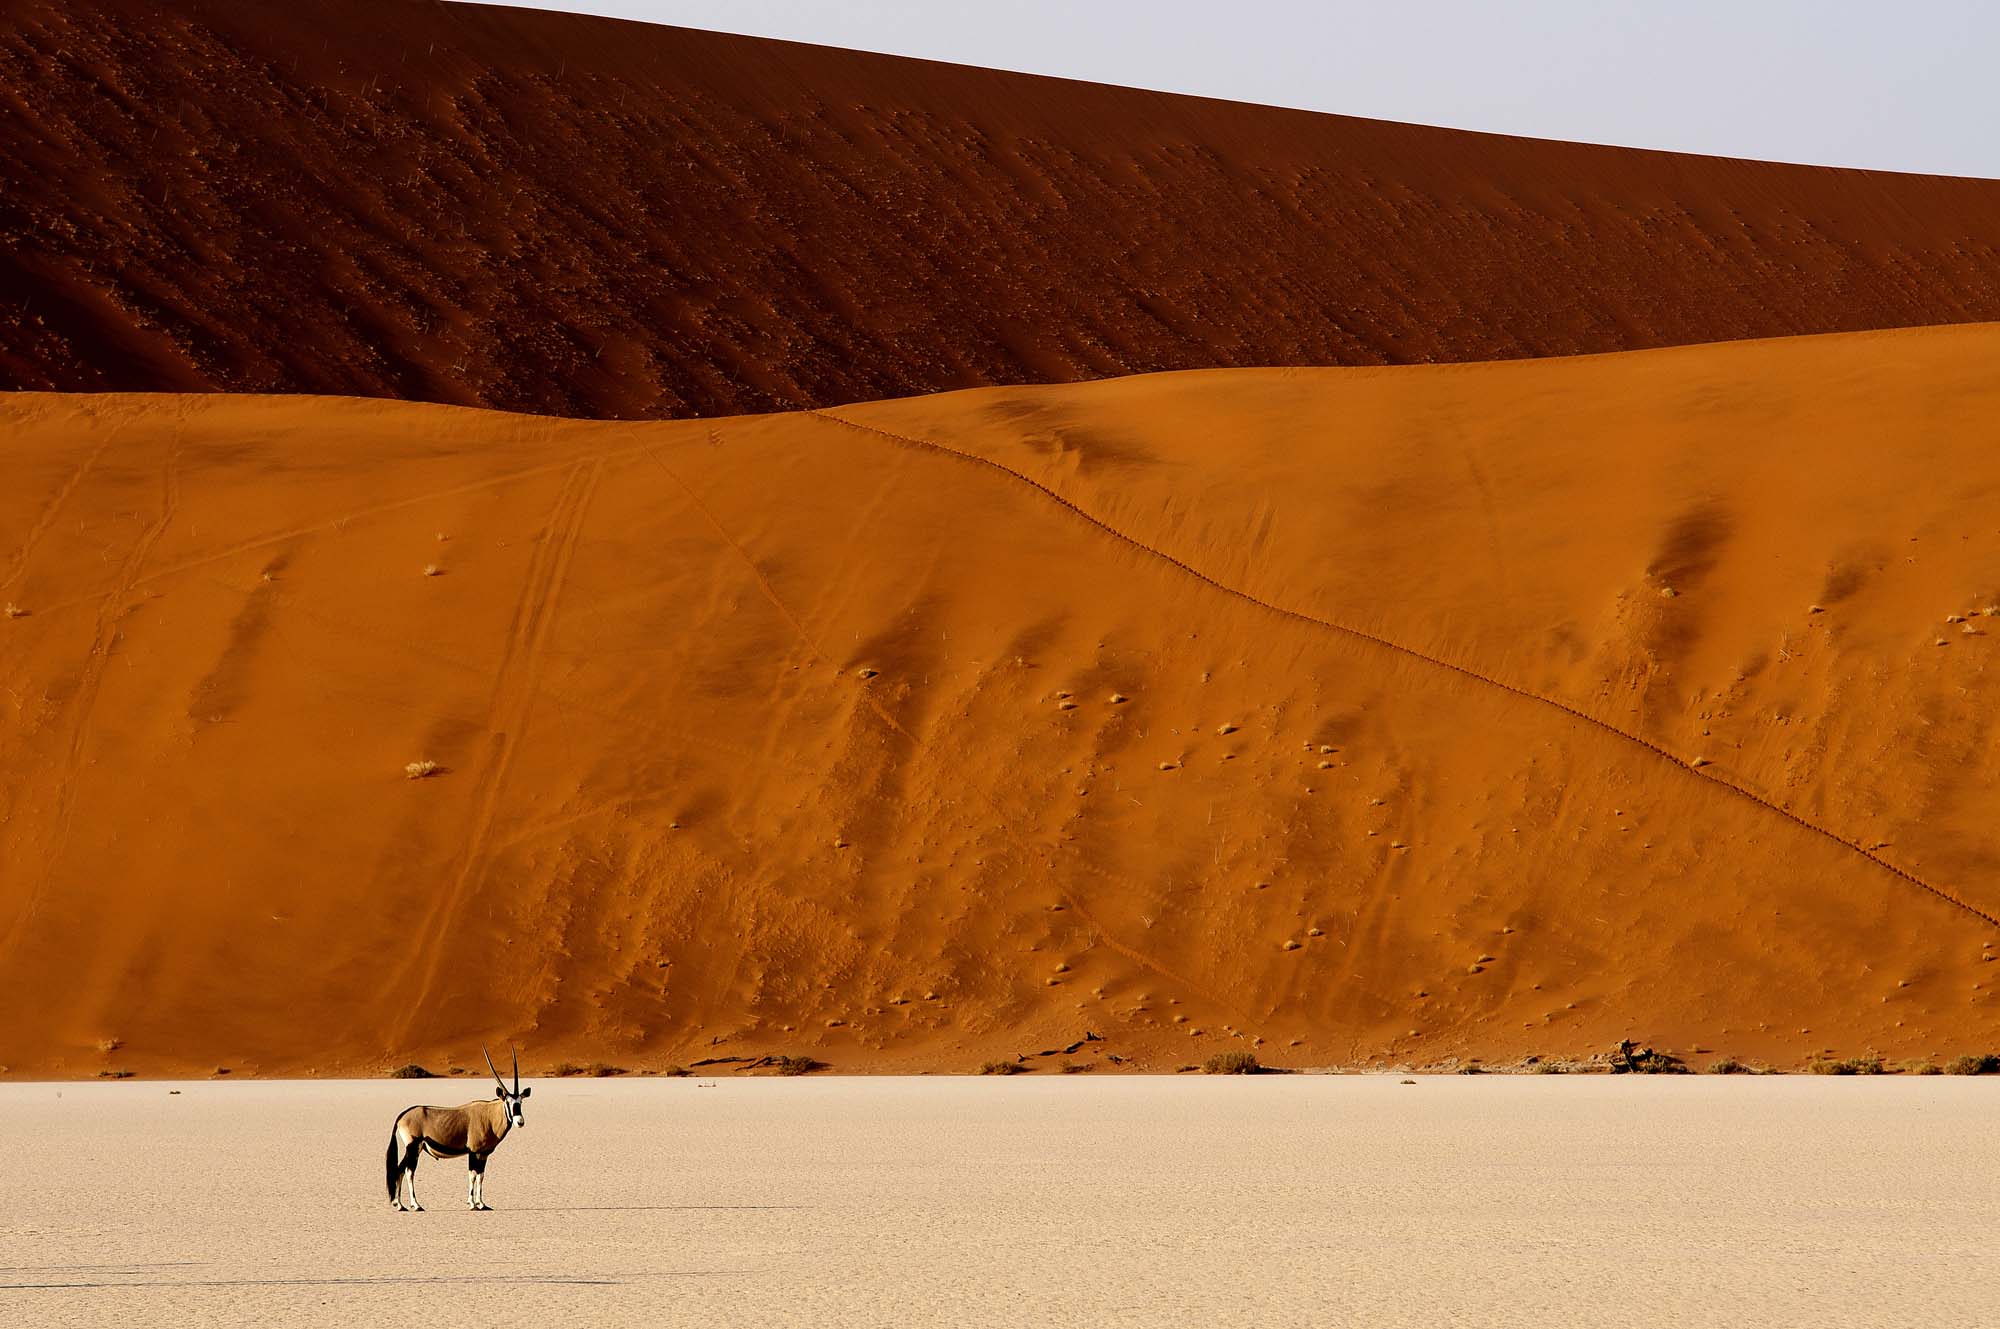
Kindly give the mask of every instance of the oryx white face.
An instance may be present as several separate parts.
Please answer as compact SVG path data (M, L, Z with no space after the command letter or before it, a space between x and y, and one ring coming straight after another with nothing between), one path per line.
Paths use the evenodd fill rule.
M494 1077L498 1100L503 1104L510 1126L524 1126L523 1101L532 1091L531 1087L525 1089L520 1086L518 1052L513 1054L513 1085L511 1089L493 1064L490 1053L482 1045L482 1050Z

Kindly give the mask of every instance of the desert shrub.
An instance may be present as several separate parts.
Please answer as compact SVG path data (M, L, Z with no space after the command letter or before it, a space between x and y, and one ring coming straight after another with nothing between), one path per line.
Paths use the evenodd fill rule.
M388 1073L388 1078L397 1079L421 1079L438 1078L435 1073L415 1063L411 1063L391 1069Z
M426 759L407 763L404 769L408 779L415 780L423 779L437 774L441 769L440 764L433 760Z
M1683 1060L1673 1055L1650 1048L1639 1049L1626 1040L1620 1044L1611 1059L1610 1066L1613 1073L1664 1074L1685 1074L1690 1072Z
M1089 1063L1079 1063L1064 1061L1059 1067L1061 1074L1069 1074L1090 1073L1095 1069L1094 1065Z
M134 1072L128 1069L109 1069L98 1072L99 1078L118 1079L133 1078Z
M1807 1073L1829 1075L1878 1075L1884 1073L1883 1061L1878 1057L1861 1057L1838 1059L1818 1057L1806 1066Z
M1716 1074L1747 1074L1752 1073L1751 1068L1742 1062L1732 1057L1725 1057L1711 1064L1708 1068L1709 1073Z
M1018 1061L1006 1060L998 1060L985 1062L978 1072L983 1075L1009 1075L1025 1073L1030 1069Z
M684 1065L674 1064L662 1069L659 1074L670 1077L689 1077L694 1073Z
M785 1076L805 1075L826 1068L826 1064L810 1056L798 1055L787 1055L774 1058L773 1063L777 1074Z
M1214 1054L1204 1062L1201 1069L1206 1074L1256 1074L1262 1069L1256 1056L1247 1050L1237 1049Z
M630 1074L626 1068L599 1063L586 1063L582 1064L563 1062L552 1067L548 1073L551 1077L564 1078L580 1077L593 1078L606 1078Z

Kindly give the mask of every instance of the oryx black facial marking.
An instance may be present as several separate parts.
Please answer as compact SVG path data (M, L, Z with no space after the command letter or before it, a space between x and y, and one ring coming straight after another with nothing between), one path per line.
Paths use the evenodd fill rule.
M485 1052L496 1082L497 1097L454 1107L414 1106L400 1113L395 1122L385 1159L388 1196L399 1210L422 1211L415 1190L415 1169L422 1152L437 1158L465 1156L468 1160L468 1207L477 1211L491 1208L483 1201L483 1180L487 1159L513 1127L525 1125L522 1102L533 1090L520 1087L517 1051L513 1057L513 1086L510 1090ZM403 1192L407 1176L407 1203Z

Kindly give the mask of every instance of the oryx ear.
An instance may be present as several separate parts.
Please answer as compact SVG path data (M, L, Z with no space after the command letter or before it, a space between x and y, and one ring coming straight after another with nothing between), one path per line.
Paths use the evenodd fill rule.
M524 1099L532 1093L532 1087L520 1089L518 1097Z

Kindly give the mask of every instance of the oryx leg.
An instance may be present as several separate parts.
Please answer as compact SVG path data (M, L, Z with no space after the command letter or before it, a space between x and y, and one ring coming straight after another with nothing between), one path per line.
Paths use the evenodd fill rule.
M487 1156L482 1154L468 1154L468 1207L474 1210L487 1210L491 1207L486 1205L483 1199L483 1180Z
M421 1210L416 1201L414 1174L421 1147L421 1137L411 1135L406 1127L399 1123L394 1138L398 1159L395 1205L398 1211Z
M412 1143L406 1154L404 1175L408 1200L407 1210L411 1212L423 1212L423 1207L418 1199L415 1178L418 1163L422 1153L421 1141Z

